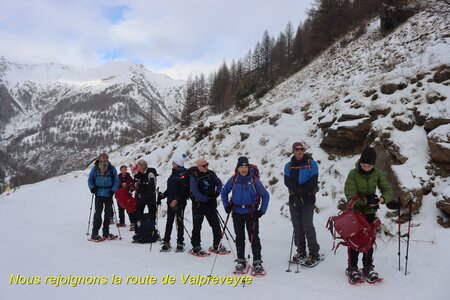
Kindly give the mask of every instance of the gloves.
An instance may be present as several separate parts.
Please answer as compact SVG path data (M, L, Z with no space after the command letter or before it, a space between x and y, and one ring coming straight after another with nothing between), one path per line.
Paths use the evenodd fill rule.
M370 207L379 208L379 201L380 201L378 197L376 196L378 195L370 195L366 197L367 201L367 205Z
M90 190L92 194L96 194L97 190L98 192L98 187L94 186L96 187L90 188Z
M225 207L225 211L228 215L232 210L232 206L230 203L229 205Z
M255 214L256 218L258 218L258 219L262 217L264 214L261 210L257 210Z
M396 210L402 206L400 202L398 201L391 201L386 204L387 208L392 210Z

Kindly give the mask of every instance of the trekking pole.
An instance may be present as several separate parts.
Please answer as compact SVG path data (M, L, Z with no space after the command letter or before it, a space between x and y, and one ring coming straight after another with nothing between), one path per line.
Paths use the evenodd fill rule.
M90 224L91 220L91 216L92 208L94 197L95 194L93 192L92 195L90 208L90 212L89 216L88 225L87 229L86 236L89 236Z
M226 232L225 233L225 237L228 242L229 246L234 258L234 261L237 261L237 259L233 249L233 246L232 246L228 236ZM222 218L220 214L217 210L216 208L217 215L220 217L221 220ZM225 230L225 227L224 229L223 225L221 221L220 224L222 228L222 230Z
M192 239L188 231L184 225L184 214L185 210L183 209L179 218L180 218L180 221L183 220L183 226L184 230L191 241L192 241Z
M118 220L115 207L114 202L112 202L112 206L114 217L114 218L116 225L119 224L118 221ZM118 231L119 239L120 240L122 239L119 227L120 226L116 226Z
M222 241L229 218L231 213L228 213L227 216L226 220L224 224L224 229L222 231L218 246L219 245L220 245ZM211 270L209 277L213 276L212 275L213 270L215 266L216 261L219 254L217 251L216 253Z
M401 247L401 222L400 215L401 213L400 208L401 204L400 206L401 200L399 195L398 200L397 208L398 220L398 262L399 272L401 269Z
M233 241L235 243L236 243L235 239L230 231L228 227L225 229L229 232L228 233ZM220 214L217 210L216 208L216 211L218 215L222 225L224 224L224 221Z
M405 259L405 275L407 275L408 257L409 251L410 233L411 224L412 214L412 200L411 198L408 204L409 208L409 217L408 226L407 243L407 247Z
M291 260L293 248L294 240L294 230L293 228L292 237L290 251L290 253L288 261L288 270L287 268L286 272L291 272L291 268L290 270L291 264Z

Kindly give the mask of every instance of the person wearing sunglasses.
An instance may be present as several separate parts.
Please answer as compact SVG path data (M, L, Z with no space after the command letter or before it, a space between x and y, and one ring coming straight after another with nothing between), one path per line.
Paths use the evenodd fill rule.
M312 158L310 154L305 153L304 145L300 142L295 142L292 146L293 155L290 161L285 165L284 172L284 182L289 191L289 206L293 228L294 241L297 251L292 260L307 267L312 267L320 263L321 257L319 253L320 247L317 241L315 228L313 223L313 219L316 199L315 195L318 190L318 165ZM309 254L307 257L306 246L308 245Z
M213 235L213 246L209 248L209 252L227 252L226 248L222 245L220 245L221 233L221 229L216 209L217 205L217 197L219 196L222 189L222 182L213 171L209 170L209 163L204 159L200 159L196 161L197 170L193 172L190 178L190 185L192 204L193 223L192 238L191 243L193 247L191 253L198 256L208 255L206 251L201 248L201 239L200 234L203 220L205 216L212 229Z

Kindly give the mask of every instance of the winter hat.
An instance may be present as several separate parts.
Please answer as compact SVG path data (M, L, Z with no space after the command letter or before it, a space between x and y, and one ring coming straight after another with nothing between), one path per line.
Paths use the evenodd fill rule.
M181 167L184 167L185 160L186 158L186 154L182 154L180 155L173 160L173 163Z
M249 165L249 161L247 157L242 157L244 156L238 158L238 162L236 168L237 169L242 166L247 166Z
M362 152L360 159L360 163L369 164L374 165L376 160L376 153L374 149L370 147L366 147Z
M300 142L294 142L292 146L292 150L294 153L294 149L298 147L300 147L304 148L303 144Z

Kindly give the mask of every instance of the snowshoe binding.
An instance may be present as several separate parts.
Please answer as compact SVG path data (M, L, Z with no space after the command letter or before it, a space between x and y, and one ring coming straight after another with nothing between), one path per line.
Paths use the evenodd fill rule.
M160 251L161 252L170 252L172 248L170 244L168 243L164 243Z
M266 274L266 273L262 265L262 262L260 261L255 261L251 269L251 275L254 276L265 276Z
M363 278L366 282L370 284L377 283L383 281L383 278L379 277L378 273L372 268L368 269L369 270L364 269L360 270L360 274L361 273Z
M205 257L210 255L212 253L206 252L201 246L197 246L195 247L189 251L189 253L195 256L201 257Z
M225 255L231 253L231 251L226 249L226 247L221 244L220 245L215 247L213 246L208 249L209 252L212 253L216 253L221 255Z
M309 254L305 259L303 263L299 263L304 267L311 268L317 266L320 262L324 260L324 255L322 254Z
M235 271L234 269L233 274L237 274L241 275L243 274L247 274L250 268L250 266L244 261L238 261L237 265L235 267Z
M348 278L348 282L353 285L354 284L359 284L364 282L365 281L361 273L357 269L349 268L351 269L347 269L346 272L345 272Z

